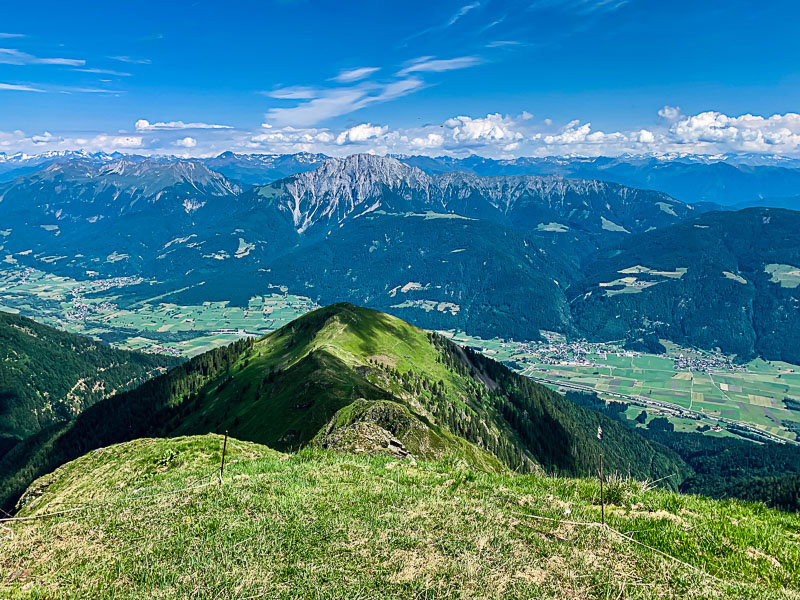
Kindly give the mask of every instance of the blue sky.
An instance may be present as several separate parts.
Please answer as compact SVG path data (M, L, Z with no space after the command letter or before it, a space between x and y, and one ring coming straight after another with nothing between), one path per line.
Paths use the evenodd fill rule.
M796 41L800 7L794 2L599 0L466 0L430 2L349 2L265 0L217 2L17 2L4 6L0 29L0 152L82 149L206 155L229 149L242 152L321 151L336 154L363 151L495 156L688 152L753 152L797 156L800 146L800 47Z

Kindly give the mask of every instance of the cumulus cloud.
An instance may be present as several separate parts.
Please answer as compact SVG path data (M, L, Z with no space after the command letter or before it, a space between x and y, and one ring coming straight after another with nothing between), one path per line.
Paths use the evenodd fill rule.
M311 152L339 155L360 151L380 153L464 156L471 154L493 157L582 155L589 156L631 154L664 155L700 154L714 156L726 153L752 153L800 158L800 114L791 113L762 116L749 114L731 116L713 110L686 116L676 108L660 110L661 120L653 113L654 125L615 131L595 130L591 123L576 119L560 125L524 112L516 116L491 113L481 116L460 114L437 123L396 128L384 123L366 122L347 127L300 126L269 121L254 130L179 121L151 123L141 119L132 132L121 131L115 134L65 134L52 130L28 134L19 131L0 133L0 151L8 153L76 149L103 151L128 150L146 154L171 154L181 147L187 156L209 156L223 151L280 153ZM383 95L402 94L405 88L401 79L394 88L387 84L367 89L358 86L347 88L354 96L343 100L351 107L355 104L364 105ZM319 99L337 100L330 94ZM23 84L0 84L15 87ZM336 112L340 107L333 106L330 110Z
M679 107L674 107L666 105L658 111L658 116L669 121L673 121L677 120L680 116L681 112Z
M193 148L197 146L197 139L188 136L183 138L179 139L174 142L176 146L180 146L186 148Z
M675 121L670 128L670 133L678 143L693 145L700 147L707 146L720 150L763 153L768 152L773 153L796 152L800 147L800 114L795 113L777 114L767 117L749 114L733 117L714 111L707 111L696 115L685 117Z
M194 129L232 129L232 127L227 125L211 124L199 122L194 122L186 123L182 121L161 122L151 123L147 120L143 119L138 119L135 124L135 129L138 131L175 130Z
M444 123L444 127L450 130L449 135L457 142L503 141L507 143L524 138L520 131L514 130L515 124L511 118L496 113L489 114L484 118L473 118L466 116L459 116L448 119Z
M441 134L435 133L429 133L424 137L414 137L410 143L413 149L430 149L441 148L444 142L444 138Z
M98 143L103 144L107 142L114 148L137 148L142 146L143 138L140 136L99 136L94 140Z
M285 127L281 128L275 128L269 124L262 124L263 132L249 137L248 146L252 148L257 147L265 147L271 149L279 149L293 151L306 151L317 145L329 144L334 141L334 135L326 129Z
M380 136L388 131L388 126L374 126L369 123L355 126L343 131L337 136L336 141L337 145L342 145L346 143L357 143L366 141Z

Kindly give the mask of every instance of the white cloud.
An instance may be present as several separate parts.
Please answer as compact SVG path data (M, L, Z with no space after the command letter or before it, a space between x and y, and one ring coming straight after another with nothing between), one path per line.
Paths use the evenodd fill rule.
M316 90L316 97L292 107L277 107L269 109L266 116L271 121L277 124L299 127L306 127L314 125L327 119L351 113L372 104L381 103L407 95L423 87L424 83L419 78L410 77L385 84L361 84L354 86L328 89L320 88Z
M0 33L0 39L5 39L18 38L25 37L25 34L13 33Z
M116 76L121 76L126 77L131 76L131 73L117 71L108 69L92 68L76 68L75 71L94 74L102 74Z
M398 74L404 76L410 73L419 72L442 72L467 68L484 62L479 58L475 56L464 56L450 59L436 59L433 57L421 57L413 61L407 66L402 69Z
M342 71L335 77L332 79L340 83L350 83L364 79L380 70L378 67L362 67Z
M486 48L499 48L520 46L523 45L522 42L511 40L496 40L486 44Z
M470 4L462 6L453 16L446 25L448 27L453 25L462 17L472 10L480 6L480 3L476 2Z
M128 56L108 56L109 59L130 64L151 64L152 61L149 59L139 59Z
M465 156L473 153L489 157L582 155L587 156L634 154L660 155L746 153L756 153L800 158L800 114L790 113L761 116L749 114L730 116L713 110L685 116L676 110L660 121L654 112L652 125L621 130L595 131L590 123L576 119L564 124L554 124L523 113L513 116L491 113L484 116L457 115L442 122L410 127L392 127L385 123L365 122L354 126L334 128L265 122L260 128L247 130L178 121L153 123L141 119L133 133L75 134L52 130L27 134L20 131L0 133L0 152L82 149L96 151L134 150L144 154L171 154L181 147L187 156L209 156L225 151L282 153L315 152L336 155L351 154L355 143L359 151L379 153ZM347 110L399 94L415 87L402 81L376 86L356 86L341 89L354 95L345 102ZM329 93L319 99L336 100ZM21 84L0 84L0 90L6 85L28 87ZM334 113L342 106L333 106Z
M588 15L611 12L618 10L630 2L630 0L537 0L529 5L529 9L534 10L559 10L573 14Z
M669 121L673 121L677 120L680 116L681 112L679 107L674 107L666 105L657 112L660 117Z
M135 124L135 129L138 131L175 130L196 129L232 129L232 127L227 125L211 124L196 122L186 123L182 121L161 122L151 123L147 120L143 119L138 119Z
M187 136L174 142L176 146L180 146L186 148L193 148L197 146L197 141L195 138Z
M650 131L645 129L643 129L638 132L638 142L649 144L655 142L655 138L654 134Z
M45 92L45 90L27 85L15 84L4 83L0 83L0 91L13 91L36 92Z
M102 94L109 94L116 95L126 93L122 90L118 90L102 88L92 88L70 87L66 87L54 91L64 94L79 93Z
M85 60L64 58L42 58L14 49L0 48L0 64L21 65L57 65L74 66L76 67L85 65Z
M278 99L309 99L316 98L319 94L319 90L316 88L305 86L289 86L262 93L270 97Z
M296 148L311 149L314 145L329 144L334 141L334 135L326 129L285 127L278 129L269 124L261 124L264 132L251 136L247 143L249 147L265 147L271 150L284 151L301 151Z
M441 134L435 133L429 133L424 137L416 137L412 139L410 143L413 148L418 149L428 149L441 148L444 142L444 138Z
M336 144L341 145L347 143L354 143L363 142L373 138L377 138L387 132L388 126L374 126L368 123L352 127L340 133L336 139Z
M777 114L767 117L749 114L733 117L714 111L707 111L696 115L682 118L671 125L670 132L677 143L693 145L723 151L769 153L797 152L800 148L800 114L795 113Z
M95 140L99 143L103 143L108 142L113 148L137 148L142 146L143 138L140 136L98 136Z
M444 127L450 130L449 134L456 142L472 142L501 141L508 143L520 139L524 136L521 132L514 130L515 124L513 120L498 113L489 114L484 118L473 118L466 116L459 116L451 118L444 122Z

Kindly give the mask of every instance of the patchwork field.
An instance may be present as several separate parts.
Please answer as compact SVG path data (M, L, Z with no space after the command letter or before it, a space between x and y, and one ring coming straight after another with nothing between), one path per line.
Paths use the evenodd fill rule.
M596 392L606 399L623 400L644 406L654 403L664 403L686 411L666 411L678 429L696 428L702 424L717 426L720 418L752 424L760 430L790 440L800 439L800 367L786 363L756 360L744 365L735 364L725 356L682 348L665 342L668 352L665 356L631 352L610 344L593 344L552 339L546 343L483 340L454 332L443 332L457 342L468 345L510 365L526 375L548 381L555 387L562 383ZM723 434L725 425L719 433L711 430L708 434Z
M116 347L191 356L220 345L229 343L246 335L264 335L316 307L309 299L289 294L279 288L270 288L271 293L251 298L247 307L232 306L227 302L205 302L195 305L180 305L169 302L170 296L184 290L148 295L148 282L140 278L119 278L81 281L27 268L0 269L0 310L22 314L49 325L105 341Z
M481 339L446 330L445 334L554 387L564 386L596 391L601 397L626 401L648 408L648 415L657 414L659 402L673 408L664 411L679 429L690 429L702 424L712 426L707 435L726 435L727 426L720 418L753 425L761 431L790 440L800 439L800 367L778 362L753 361L745 365L734 364L728 357L679 347L664 341L669 353L663 356L630 352L612 344L569 343L557 334L547 334L547 343ZM79 280L58 276L39 270L12 265L0 270L0 310L23 314L48 325L100 339L116 347L163 353L189 357L244 336L262 336L316 307L309 298L288 294L285 288L271 287L266 294L251 298L246 306L234 306L225 301L185 305L174 302L174 296L187 289L167 290L156 282L130 277Z

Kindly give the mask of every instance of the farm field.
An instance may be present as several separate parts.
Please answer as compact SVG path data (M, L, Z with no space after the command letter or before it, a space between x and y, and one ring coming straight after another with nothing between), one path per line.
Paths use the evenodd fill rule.
M607 400L623 400L635 403L660 402L703 414L707 419L689 413L668 415L678 430L688 430L701 424L717 425L720 418L752 424L762 431L790 440L796 440L800 431L800 367L786 363L755 360L745 364L737 364L722 355L683 348L666 342L667 355L655 355L628 351L612 344L592 344L585 342L567 342L562 339L542 343L479 339L452 331L442 333L459 343L465 344L509 365L525 375L547 380L555 387L562 383L580 386L594 391ZM721 432L709 431L709 435L724 434L724 427ZM638 407L632 417L642 411Z
M648 406L648 415L656 414L649 403L665 403L677 409L664 411L679 430L689 430L703 424L718 426L720 418L747 423L776 436L791 440L800 439L800 367L791 364L758 360L742 365L723 355L679 347L664 340L667 355L637 354L610 343L568 342L559 335L545 332L547 342L528 342L470 337L461 332L441 331L446 336L509 365L526 375L546 381L552 387L567 384L596 392L603 398ZM165 290L163 286L134 277L77 280L34 269L10 265L0 271L0 310L23 314L45 324L98 339L120 348L190 357L245 336L262 336L316 307L309 298L288 294L286 289L275 286L250 299L247 306L234 306L225 301L183 305L172 301L172 296L184 290ZM725 429L707 431L706 435L731 435Z
M271 288L268 294L251 298L247 306L232 306L227 302L205 302L194 305L180 305L169 302L170 293L147 296L147 282L139 278L126 277L81 281L28 268L10 268L0 270L0 310L22 314L43 323L75 333L90 336L120 348L158 352L188 357L248 335L261 336L285 324L315 307L314 303L307 298L291 295L278 288ZM136 293L129 292L135 286Z

